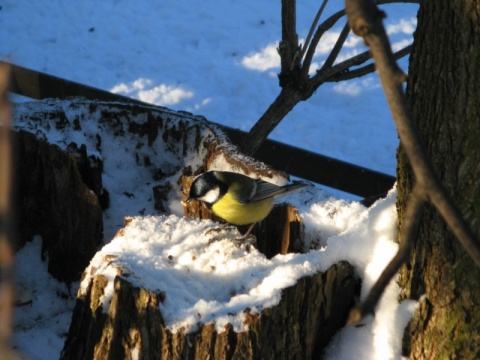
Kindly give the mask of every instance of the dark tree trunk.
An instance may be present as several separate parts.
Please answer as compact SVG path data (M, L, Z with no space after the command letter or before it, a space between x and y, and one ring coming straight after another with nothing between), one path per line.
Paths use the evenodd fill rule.
M102 187L101 175L103 167L101 160L93 157L88 158L84 146L79 149L75 143L70 144L68 152L43 140L39 140L34 134L22 131L12 133L15 152L15 179L13 189L15 196L15 212L19 237L16 246L21 247L35 235L42 236L42 256L48 257L48 271L59 280L69 283L77 280L97 250L103 238L103 215L99 198L106 194Z
M480 235L480 43L480 0L451 1L425 0L421 5L418 16L418 26L411 58L407 93L411 109L435 168L442 180L476 234ZM466 254L435 210L427 206L424 213L412 259L402 271L400 284L404 290L403 297L418 299L425 295L420 302L420 307L405 334L404 350L412 358L424 359L451 358L471 359L480 357L480 271ZM398 152L398 206L400 223L412 185L412 176L402 148Z

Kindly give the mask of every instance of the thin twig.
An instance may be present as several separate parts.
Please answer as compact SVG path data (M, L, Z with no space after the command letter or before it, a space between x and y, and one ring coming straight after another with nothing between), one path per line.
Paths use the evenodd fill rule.
M369 51L366 52L362 53L334 66L332 69L336 71L335 75L329 77L324 81L329 82L337 82L349 80L367 75L368 74L373 73L376 69L374 63L368 64L362 67L350 71L350 67L357 66L371 59L371 56ZM410 54L411 53L412 45L409 45L404 48L398 51L393 54L396 61Z
M308 74L313 57L320 40L324 34L336 24L338 20L342 18L345 14L344 10L342 10L337 12L332 15L319 25L310 43L306 53L302 68L302 75Z
M331 68L339 54L350 32L350 28L347 21L334 46L326 60L322 68Z
M299 55L299 61L302 62L303 58L304 55L309 46L314 30L315 29L320 18L328 2L328 0L323 0L323 1L314 19L310 28L306 39L304 45L303 45Z
M326 82L337 82L345 80L349 80L366 75L375 71L376 70L374 62L357 69L350 71L349 68L360 65L371 59L370 51L366 51L335 65L331 69L319 70L311 79L312 87L316 87ZM407 55L411 52L412 45L410 45L392 55L396 61L397 60Z
M462 215L445 190L430 161L425 150L416 127L409 112L402 86L405 76L398 66L392 53L389 41L382 23L384 15L376 6L372 0L345 0L346 10L352 31L357 35L362 37L371 50L398 133L406 154L410 162L416 181L413 196L411 196L407 205L409 212L405 214L401 231L407 235L401 237L404 244L413 244L415 232L410 229L416 227L414 219L408 219L407 216L412 216L412 211L421 207L422 199L427 199L435 206L472 259L480 267L480 244ZM372 312L380 295L391 278L391 271L399 266L400 261L406 261L404 254L397 254L387 267L390 271L384 271L372 289L373 293L367 297L369 303L360 305L353 313L350 319L352 321L357 320L367 312ZM406 251L400 247L399 252Z

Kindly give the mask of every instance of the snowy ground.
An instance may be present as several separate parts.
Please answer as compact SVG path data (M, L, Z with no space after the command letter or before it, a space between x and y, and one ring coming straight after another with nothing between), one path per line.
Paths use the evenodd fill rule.
M169 1L155 2L123 0L67 2L58 0L2 0L0 4L0 58L27 67L157 104L206 116L209 120L248 131L279 92L278 82L279 60L276 49L280 35L280 1L261 1L225 2L209 0L201 3L190 1ZM399 142L376 75L371 75L348 83L326 84L309 100L298 105L272 134L271 138L393 175L395 171L395 149ZM46 275L46 265L38 261L39 243L37 239L19 253L18 262L31 264L45 271L33 274L23 267L18 270L19 281L36 288L34 304L29 308L19 308L17 312L15 345L31 359L49 359L58 357L68 325L73 298L64 299L66 294L75 295L77 288L68 289ZM372 238L368 235L380 225L370 220L378 215L391 227L394 220L394 193L385 202L370 210L363 209L348 200L334 200L341 211L333 221L342 222L342 226L323 223L322 231L331 230L329 244L341 236L352 239L361 235L372 242L367 246L354 245L366 252L356 251L363 259L358 271L375 278L392 250L392 234ZM388 350L392 358L399 358L401 326L394 318L398 312L394 288L381 313L364 328L346 329L339 334L328 351L331 359L374 358ZM417 5L385 5L387 29L395 49L410 42L416 22L415 16ZM318 3L298 0L297 25L299 37L303 39L317 10ZM317 223L333 205L327 200L304 210L305 222ZM320 45L314 60L320 66L344 23L331 32ZM341 58L364 51L364 46L358 38L350 37ZM327 8L327 14L339 8L341 2L332 2ZM326 251L334 251L334 246L329 246ZM406 71L405 60L400 63Z

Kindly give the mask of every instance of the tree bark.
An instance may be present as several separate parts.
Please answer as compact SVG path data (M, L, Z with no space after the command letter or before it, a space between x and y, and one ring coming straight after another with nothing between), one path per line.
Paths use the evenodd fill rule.
M242 145L242 151L248 155L252 155L257 151L261 144L286 115L302 100L304 100L309 97L302 94L299 90L292 87L284 87L271 105L255 124L246 136Z
M102 163L100 159L94 158L88 159L84 148L79 149L75 144L71 144L69 153L43 140L39 140L34 134L23 131L12 132L15 154L15 180L13 185L15 218L18 223L19 240L14 244L19 248L37 234L42 236L42 256L48 257L48 271L59 280L69 283L77 280L97 250L103 238L103 215L99 199L103 190L101 177L102 171ZM90 162L95 162L96 166L92 166Z
M436 171L476 234L480 235L480 150L479 144L480 132L480 92L478 86L480 82L480 21L479 16L480 0L459 1L424 0L421 5L418 16L418 24L411 56L407 92L409 105ZM438 213L428 205L424 213L412 259L401 273L402 298L420 299L420 307L406 331L404 341L404 352L409 354L411 358L478 358L480 354L480 271L449 231ZM409 165L401 146L398 152L398 208L400 224L412 186L413 179Z
M284 290L279 305L263 310L261 316L249 314L249 309L244 309L249 323L249 331L235 333L230 325L223 332L217 333L212 325L205 325L197 332L185 334L181 331L174 334L166 328L159 306L163 295L149 290L133 286L125 277L119 276L115 278L114 295L107 314L102 311L100 299L107 285L107 279L102 275L97 275L91 279L86 294L77 300L68 337L60 359L169 359L304 359L319 358L322 350L337 330L344 323L353 295L356 284L353 267L345 262L331 266L326 272L303 278L295 285Z

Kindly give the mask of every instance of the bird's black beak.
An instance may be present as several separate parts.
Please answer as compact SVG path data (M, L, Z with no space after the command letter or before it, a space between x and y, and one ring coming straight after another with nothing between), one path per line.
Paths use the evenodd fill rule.
M194 199L192 197L188 197L185 201L187 203L191 201L192 200Z

